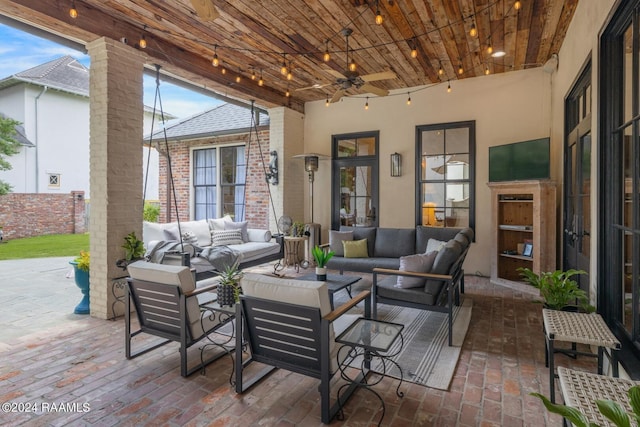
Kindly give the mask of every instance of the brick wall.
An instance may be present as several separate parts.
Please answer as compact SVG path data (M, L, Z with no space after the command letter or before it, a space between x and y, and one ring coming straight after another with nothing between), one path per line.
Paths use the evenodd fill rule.
M190 214L190 176L191 172L190 157L190 148L213 147L221 145L238 144L244 144L247 158L246 197L246 203L245 220L249 221L249 228L269 228L269 216L270 206L268 186L265 176L265 169L262 159L267 167L270 160L269 129L263 129L258 132L258 138L253 134L238 134L194 141L174 141L168 143L171 157L171 168L175 189L175 196L177 203L173 202L174 194L167 195L168 162L165 154L164 142L161 145L159 167L159 192L161 211L159 221L164 222L176 221L176 204L180 220L185 221L191 219ZM170 215L167 217L167 197L172 201L170 207ZM261 158L260 148L262 152Z
M85 221L85 206L84 191L75 191L68 194L54 194L10 193L6 195L0 196L0 224L3 228L4 239L14 239L41 235L60 234L76 234L86 232Z

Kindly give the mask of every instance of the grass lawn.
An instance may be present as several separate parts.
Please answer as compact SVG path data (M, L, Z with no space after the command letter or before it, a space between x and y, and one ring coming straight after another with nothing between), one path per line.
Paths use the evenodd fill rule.
M78 256L81 250L89 251L89 233L81 234L47 235L20 239L6 240L0 246L0 260L34 258L74 256Z

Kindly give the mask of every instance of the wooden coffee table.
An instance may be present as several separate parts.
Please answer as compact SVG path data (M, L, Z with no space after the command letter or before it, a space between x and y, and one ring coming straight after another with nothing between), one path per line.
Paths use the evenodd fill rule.
M351 286L360 280L361 280L361 277L355 276L350 276L335 274L327 274L327 278L325 282L328 286L330 302L332 310L334 309L334 305L333 294L338 291L346 289L351 298ZM311 273L304 275L297 278L298 280L317 281L315 273Z

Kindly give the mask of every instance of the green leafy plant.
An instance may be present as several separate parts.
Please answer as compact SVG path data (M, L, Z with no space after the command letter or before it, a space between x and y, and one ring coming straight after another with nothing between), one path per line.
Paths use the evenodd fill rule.
M292 235L298 237L300 237L304 235L304 231L305 225L301 222L296 221L292 223L291 231Z
M134 232L130 232L124 239L125 243L121 246L125 251L125 260L129 261L142 258L145 254L145 250L143 241L139 240Z
M573 276L587 273L585 271L572 269L565 271L558 270L551 272L542 272L538 275L528 268L518 268L517 270L526 282L539 289L545 304L549 309L560 310L570 305L577 304L580 309L586 312L592 312L596 309L590 305L586 292L580 289L576 281L571 279Z
M0 115L0 171L11 170L12 166L6 158L19 153L20 149L20 144L15 138L17 133L15 127L21 123L11 118ZM4 195L12 191L12 186L7 182L0 180L0 195Z
M242 271L239 268L239 262L235 262L234 264L226 266L226 268L219 274L220 280L218 286L219 289L225 286L231 287L233 290L234 301L237 302L239 301L240 289L240 280L242 279L243 275Z
M549 412L561 415L577 427L597 427L597 424L589 422L583 414L575 408L569 407L565 405L552 403L548 398L538 393L530 393L530 395L540 398L546 408ZM621 405L610 400L597 400L596 404L600 413L619 427L631 427L630 416ZM640 386L633 386L628 390L629 403L633 411L631 417L636 424L640 424Z
M143 213L143 218L145 221L152 222L157 222L160 212L160 208L157 204L153 204L148 202L145 202Z
M90 252L86 251L80 251L80 256L76 257L74 260L75 263L77 263L77 268L83 271L89 272L90 268Z
M334 251L326 251L316 245L312 250L312 254L315 260L316 264L318 268L324 268L329 260L334 256Z

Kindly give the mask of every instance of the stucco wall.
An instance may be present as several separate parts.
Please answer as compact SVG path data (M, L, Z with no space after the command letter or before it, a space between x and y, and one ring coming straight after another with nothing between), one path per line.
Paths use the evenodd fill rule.
M490 232L491 220L490 192L486 184L488 180L488 147L549 136L550 130L550 75L538 68L451 82L452 92L447 94L445 83L411 94L412 105L406 106L407 91L383 98L370 97L368 110L364 109L365 98L347 98L326 108L324 100L306 104L305 137L305 151L331 154L331 134L380 130L380 199L379 220L382 227L415 227L414 211L415 207L415 129L417 125L444 123L471 120L476 120L476 242L469 253L465 266L467 272L489 275ZM330 226L330 196L331 176L329 167L321 167L316 175L315 196L315 221L321 223L325 236ZM403 156L403 175L397 178L390 178L389 161L390 154L397 151ZM552 144L561 143L552 139ZM560 179L554 174L553 179Z

